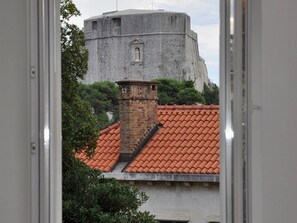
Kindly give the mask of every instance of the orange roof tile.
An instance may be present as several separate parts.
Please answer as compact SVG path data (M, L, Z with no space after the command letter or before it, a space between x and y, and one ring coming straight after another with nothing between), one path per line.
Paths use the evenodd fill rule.
M158 121L163 126L159 130L131 163L127 167L124 171L132 173L175 173L198 174L219 174L219 110L218 106L212 105L196 105L184 106L174 105L172 106L158 106ZM85 154L78 154L77 157L82 160L91 167L103 171L111 171L119 159L119 151L120 139L119 122L99 132L100 134L95 154L92 158L88 158Z
M119 128L119 122L99 132L99 138L97 142L97 148L95 149L94 156L90 158L84 153L77 154L76 157L83 161L86 164L92 168L100 170L104 172L106 172L111 171L117 162L119 158L119 148L120 150L119 143L120 139L119 135L119 131L117 131Z

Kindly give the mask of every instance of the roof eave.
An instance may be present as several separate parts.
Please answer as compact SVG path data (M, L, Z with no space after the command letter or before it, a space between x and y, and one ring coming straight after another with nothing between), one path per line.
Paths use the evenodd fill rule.
M118 172L112 173L114 172L110 172L106 173L102 174L107 178L114 178L121 181L147 181L178 182L210 182L219 183L220 179L219 180L220 176L219 174L182 174L160 173L136 173Z

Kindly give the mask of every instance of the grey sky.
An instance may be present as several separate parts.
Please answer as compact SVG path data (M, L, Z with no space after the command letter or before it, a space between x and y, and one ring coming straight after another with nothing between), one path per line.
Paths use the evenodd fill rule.
M118 10L131 9L163 9L168 11L185 12L191 17L192 28L198 35L198 39L200 54L205 60L208 70L209 77L213 83L219 84L219 0L116 0L73 0L83 16L71 20L81 28L83 27L83 20L93 16L100 15L105 12L116 10L116 5L118 5Z

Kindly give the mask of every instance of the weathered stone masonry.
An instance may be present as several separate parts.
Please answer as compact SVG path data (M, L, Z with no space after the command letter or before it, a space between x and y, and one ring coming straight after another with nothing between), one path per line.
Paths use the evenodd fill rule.
M178 79L189 79L195 81L195 88L202 91L204 82L208 82L207 71L204 61L199 55L199 51L197 41L197 34L191 30L190 23L190 17L184 13L169 12L157 10L126 10L124 11L111 12L85 20L84 27L86 42L86 46L89 51L89 69L84 82L88 84L98 81L119 81L126 78L134 80L144 80L148 81L162 77L168 77Z

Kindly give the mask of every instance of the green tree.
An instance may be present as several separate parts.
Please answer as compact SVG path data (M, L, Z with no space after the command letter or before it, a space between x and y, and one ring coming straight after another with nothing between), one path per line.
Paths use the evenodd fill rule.
M194 104L198 102L198 103L205 104L205 100L202 94L193 88L187 88L180 90L178 94L177 95L177 104L185 104L189 105Z
M153 216L146 212L140 212L137 210L140 205L147 200L146 196L136 188L120 183L113 179L105 179L98 170L93 170L75 158L74 154L84 149L91 156L95 147L98 134L97 121L89 102L82 100L78 93L79 84L77 78L83 78L87 70L87 51L84 46L84 36L82 31L76 26L69 23L69 19L73 16L79 15L79 12L71 0L61 0L61 41L62 63L62 132L63 140L62 144L63 156L63 180L62 184L63 196L63 223L124 223L154 223Z
M115 179L105 179L99 171L90 169L80 161L75 159L70 159L71 162L67 162L68 170L64 175L63 184L63 222L66 223L129 223L156 223L148 212L140 212L136 209L147 200L147 196L136 187L132 187L126 184L117 182Z
M192 104L199 103L204 104L205 100L202 94L196 90L194 86L194 82L190 80L179 80L167 78L162 78L154 80L159 83L158 92L159 104L163 105L170 104L176 104L180 105L185 104Z
M118 108L118 100L119 90L118 86L114 83L110 82L96 82L90 85L87 85L80 83L79 88L79 94L81 98L85 101L89 102L93 109L95 116L97 117L99 129L102 129L109 125L114 123L119 119ZM107 115L108 111L113 116L110 121Z
M205 103L208 105L212 104L217 105L219 104L219 88L216 84L212 83L209 85L208 85L204 83L203 92L204 93L202 93L205 99Z
M96 139L98 136L98 131L95 118L92 113L91 107L78 96L78 83L77 78L83 78L87 70L88 53L84 44L84 34L77 26L69 23L69 19L73 16L79 15L79 12L71 0L61 0L61 42L62 64L62 133L63 139L62 143L64 159L65 161L67 157L71 157L75 153L88 146L90 153L90 155L96 144Z

